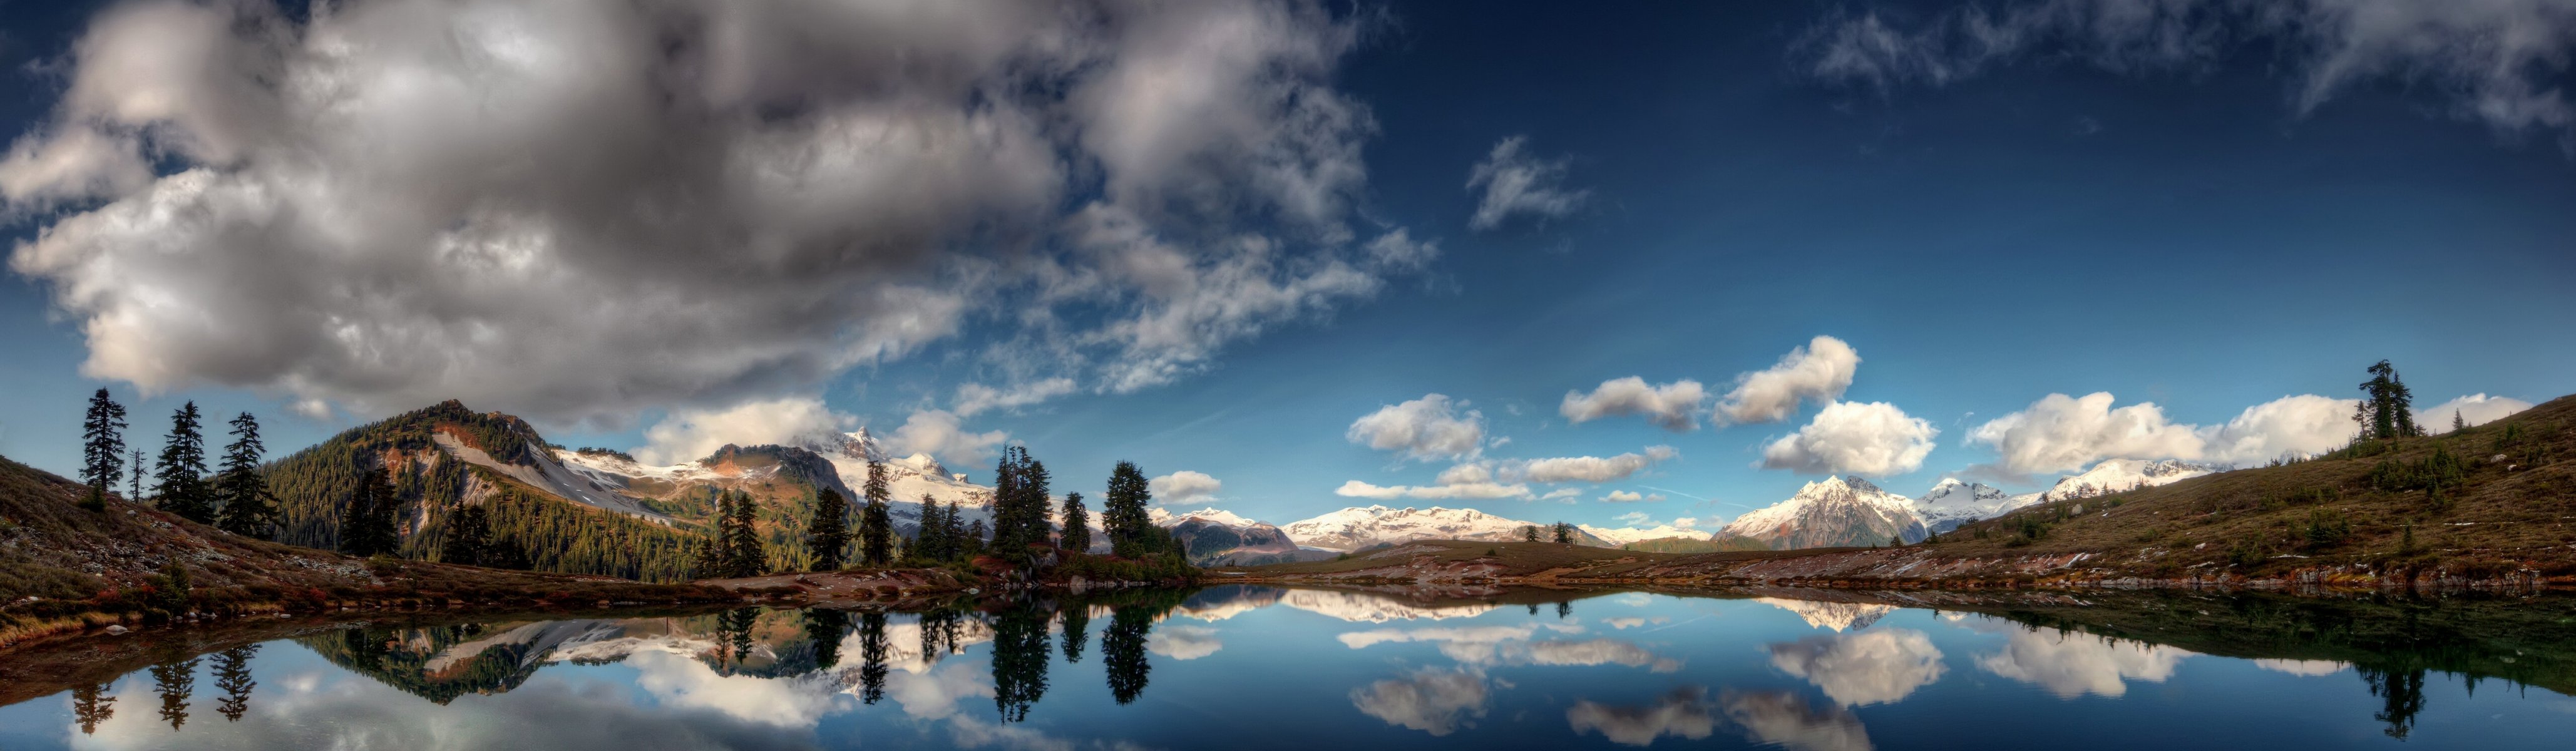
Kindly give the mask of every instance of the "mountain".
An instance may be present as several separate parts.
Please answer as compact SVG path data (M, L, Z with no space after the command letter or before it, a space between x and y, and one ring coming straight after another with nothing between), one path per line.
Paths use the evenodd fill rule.
M1966 483L1954 478L1944 478L1925 494L1913 501L1915 512L1924 522L1931 533L1947 532L1965 523L1993 517L2040 502L2042 493L2008 495L2004 491L1979 483Z
M1305 547L1336 551L1351 551L1375 545L1405 542L1420 539L1507 541L1522 540L1524 527L1540 526L1542 539L1547 539L1547 525L1495 516L1474 509L1416 508L1391 509L1380 504L1367 507L1350 507L1292 523L1283 528L1289 537ZM1575 533L1575 543L1598 547L1617 547L1579 527Z
M495 544L524 551L535 571L608 575L648 581L684 581L690 552L699 539L672 510L620 492L569 465L524 420L501 413L476 413L453 400L355 428L269 464L266 477L279 501L278 542L333 550L338 546L340 513L367 472L387 468L405 504L398 522L404 557L434 561L443 543L448 513L469 504L485 507Z
M2226 465L2170 460L2148 461L2124 459L2111 459L2102 461L2080 474L2063 477L2050 488L2039 495L2037 503L2099 496L2139 488L2156 486L2228 470Z
M868 462L873 459L885 464L889 482L889 514L899 535L916 534L925 495L938 503L957 503L963 521L989 520L992 489L970 483L925 454L891 458L864 428L858 431L815 436L781 445L726 446L699 461L667 466L646 465L623 453L598 449L552 449L553 457L598 486L639 500L647 507L679 519L703 522L714 512L714 491L741 490L751 494L762 508L764 518L775 515L782 531L811 516L813 500L823 488L840 492L855 505L865 501L857 491L866 481ZM776 536L773 543L788 544L788 536Z
M1744 514L1723 528L1720 533L1754 539L1779 550L1815 547L1888 545L1892 538L1908 543L1921 541L1928 533L1923 519L1916 514L1913 500L1881 489L1858 477L1831 477L1804 485L1795 496L1772 506Z
M1649 528L1606 528L1587 525L1578 525L1579 529L1614 546L1618 546L1650 540L1674 538L1706 541L1714 537L1713 533L1664 524Z

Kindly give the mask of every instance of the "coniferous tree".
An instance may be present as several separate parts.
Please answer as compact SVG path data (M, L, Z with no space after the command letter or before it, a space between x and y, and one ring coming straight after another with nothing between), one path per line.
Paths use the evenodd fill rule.
M2403 384L2397 372L2387 360L2381 360L2366 370L2372 377L2358 386L2366 396L2359 404L2354 419L2361 426L2363 438L2386 439L2423 435L2423 430L2413 420L2411 390Z
M487 551L490 545L490 533L488 513L481 504L465 506L450 512L441 558L444 562L465 565L486 565Z
M1525 525L1522 529L1522 538L1524 542L1540 542L1540 534L1537 525Z
M806 543L814 558L811 570L821 572L841 570L844 563L844 553L850 540L847 501L837 490L824 489L819 494L809 527ZM871 462L872 470L876 463Z
M83 464L81 479L90 488L81 505L94 510L103 510L105 494L124 476L125 445L121 434L126 425L124 407L111 399L109 390L102 388L97 390L90 401L84 421Z
M1062 650L1067 663L1080 663L1088 637L1089 606L1081 603L1073 603L1064 607L1062 614L1062 623L1063 637Z
M1104 498L1104 526L1110 539L1114 555L1125 558L1140 558L1160 550L1164 537L1156 533L1146 509L1151 500L1149 481L1133 462L1121 461L1114 466Z
M2464 417L2461 411L2455 409L2453 423L2450 431L2455 433L2464 430L2468 426L2465 424Z
M963 560L971 557L972 551L967 538L968 529L963 521L960 506L953 500L946 504L943 514L941 531L944 545L943 560ZM980 531L980 519L977 526Z
M226 693L218 704L218 712L229 721L239 721L246 712L251 691L257 685L248 666L249 661L261 646L248 645L219 652L212 672L218 688Z
M174 412L172 427L157 462L156 473L156 504L164 510L202 524L215 522L213 500L205 479L206 468L199 410L191 400Z
M727 545L730 556L728 566L732 577L753 577L765 575L768 571L765 548L755 528L756 506L748 494L742 491L733 491L732 513Z
M113 717L116 697L104 695L110 686L103 684L92 684L73 689L73 706L77 721L84 734L94 734L97 726Z
M886 660L889 644L885 633L886 617L884 612L870 611L861 614L858 629L862 659L860 678L862 703L873 704L883 699L885 681L889 674Z
M1087 552L1090 545L1089 516L1080 493L1069 493L1064 500L1062 513L1064 530L1062 534L1061 545L1064 549L1075 552Z
M141 481L148 473L144 452L139 447L130 449L130 470L128 474L129 490L126 499L139 502L142 497Z
M379 466L367 473L345 507L341 528L341 550L353 555L364 556L393 553L399 547L399 534L395 519L401 502L387 470Z
M891 504L890 483L881 463L870 461L870 478L866 484L867 506L862 510L859 533L862 559L870 565L879 566L888 565L893 559L893 543L894 531L891 518Z
M169 722L174 730L180 729L188 717L187 711L193 691L194 671L199 663L198 659L192 658L182 661L167 662L153 665L149 671L154 679L156 693L161 700L160 718Z
M1572 544L1571 526L1562 522L1553 524L1553 542L1560 544Z
M274 499L259 468L264 450L256 420L252 414L243 411L231 422L233 441L227 446L222 469L215 480L215 497L221 502L219 527L234 534L264 539L268 538L276 513Z
M965 549L962 557L970 560L981 555L985 552L988 531L984 519L977 519L970 523L964 534L963 543Z

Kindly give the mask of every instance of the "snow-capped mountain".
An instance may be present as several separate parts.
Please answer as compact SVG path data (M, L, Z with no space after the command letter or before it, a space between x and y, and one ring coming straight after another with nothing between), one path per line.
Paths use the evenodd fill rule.
M1928 534L1924 521L1916 512L1913 500L1881 489L1861 478L1831 477L1804 485L1793 497L1772 506L1741 515L1722 529L1721 533L1755 539L1777 550L1817 547L1886 545L1894 538L1909 543L1920 541Z
M1169 528L1175 527L1188 520L1194 519L1234 529L1242 529L1258 524L1266 527L1267 523L1248 519L1232 512L1211 507L1176 513L1161 507L1147 508L1149 521L1158 527Z
M1578 525L1579 529L1615 546L1657 539L1681 538L1693 540L1710 540L1715 536L1711 532L1663 524L1647 528L1628 527L1620 528L1606 528L1587 525Z
M1337 551L1349 551L1384 543L1398 543L1422 539L1507 541L1521 540L1524 527L1539 526L1544 540L1547 524L1498 517L1475 509L1413 508L1391 509L1381 504L1364 507L1349 507L1285 525L1284 531L1301 546ZM1578 532L1578 543L1608 546L1588 533Z
M812 437L790 445L726 446L698 461L666 466L648 465L620 452L555 449L550 455L580 482L558 482L546 487L581 501L583 493L633 502L637 499L668 500L697 485L746 490L763 499L782 493L803 497L802 487L826 488L841 492L854 503L863 502L857 491L866 481L868 460L883 461L889 473L890 515L898 532L909 535L917 531L924 496L937 503L957 503L962 521L989 520L992 489L970 483L926 454L889 458L864 427L859 431Z
M2227 470L2229 466L2205 463L2171 460L2148 461L2125 459L2107 459L2079 474L2063 477L2053 486L2039 495L2040 502L2092 497L2144 487L2157 486Z
M1914 509L1931 533L1943 533L1969 522L1990 518L2040 502L2042 494L2032 493L2013 495L1981 483L1968 483L1952 478L1944 478L1924 495L1913 500Z

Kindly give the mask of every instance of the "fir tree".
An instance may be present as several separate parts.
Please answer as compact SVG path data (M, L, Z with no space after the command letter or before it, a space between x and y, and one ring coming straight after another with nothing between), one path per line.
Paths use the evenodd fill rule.
M113 717L116 697L106 695L109 686L105 684L92 684L73 689L72 695L76 720L84 734L94 734L97 726Z
M1540 534L1537 525L1524 525L1522 528L1522 538L1524 542L1529 542L1533 543L1540 542Z
M152 666L149 671L154 680L156 693L161 700L160 718L169 722L174 730L180 729L188 717L188 710L194 682L194 671L199 663L198 659L191 658L183 661L166 662Z
M480 504L464 506L450 512L441 558L444 562L465 565L484 565L490 542L488 512Z
M845 551L850 540L847 500L836 490L824 489L819 494L809 527L806 543L814 558L811 570L819 572L837 571L843 568ZM872 473L877 465L871 461Z
M1151 500L1149 481L1133 462L1122 461L1115 464L1104 498L1103 521L1115 555L1125 558L1141 558L1160 549L1163 537L1156 534L1146 509Z
M90 401L84 421L83 464L81 479L90 488L81 505L92 510L103 510L105 494L124 476L125 445L121 433L126 426L124 407L111 399L109 390L102 388L97 390Z
M219 527L233 534L264 539L268 538L276 512L274 499L259 468L264 450L256 420L252 414L243 411L231 422L233 441L226 448L222 469L215 482L215 496L221 502Z
M2423 430L2413 421L2411 390L2403 384L2397 372L2387 360L2381 360L2366 370L2372 377L2358 386L2366 396L2359 404L2354 419L2361 426L2363 438L2388 439L2423 435Z
M1063 528L1061 545L1065 550L1076 552L1087 552L1090 546L1089 515L1080 493L1069 493L1065 498L1062 509Z
M1553 541L1558 544L1571 544L1573 540L1571 526L1562 522L1553 524Z
M2464 417L2461 411L2455 409L2451 431L2455 433L2464 430L2468 427L2464 421Z
M720 548L719 541L722 535L714 535L701 540L692 564L692 578L719 578L723 576L726 557Z
M149 474L145 458L145 453L139 448L132 448L130 452L130 463L131 471L127 473L129 477L129 491L126 497L129 501L139 501L143 497L140 484L143 478Z
M218 712L229 721L239 721L246 712L251 691L257 685L248 666L249 661L261 646L248 645L219 652L212 672L218 688L226 693L218 704Z
M984 520L978 519L970 523L965 532L963 539L963 557L970 560L983 554L987 538L988 530Z
M732 515L727 541L730 575L737 578L762 576L768 572L765 548L755 528L756 506L748 494L742 491L733 491Z
M213 524L215 511L210 491L204 478L206 469L199 411L191 400L174 412L172 425L156 467L156 502L161 509L202 524Z
M893 543L894 531L891 518L891 497L888 479L881 463L870 461L870 478L866 484L866 507L862 510L859 535L862 560L869 565L882 566L889 564L894 558Z
M386 468L378 467L368 472L345 506L341 528L341 550L361 557L394 553L400 544L395 518L401 502Z

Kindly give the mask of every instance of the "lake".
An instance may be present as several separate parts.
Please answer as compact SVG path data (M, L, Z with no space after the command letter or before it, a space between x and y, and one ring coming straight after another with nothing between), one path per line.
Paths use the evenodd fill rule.
M749 609L594 618L460 620L444 617L94 636L3 659L67 666L10 687L0 714L0 749L642 749L1755 748L1842 751L1949 748L2564 748L2576 734L2576 603L2565 597L2327 598L2195 594L1881 593L1783 590L1716 593L1501 591L1379 593L1234 585L1187 592L1133 591L1058 601L960 602L914 612Z

